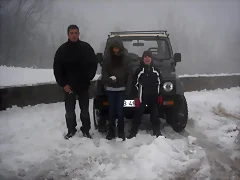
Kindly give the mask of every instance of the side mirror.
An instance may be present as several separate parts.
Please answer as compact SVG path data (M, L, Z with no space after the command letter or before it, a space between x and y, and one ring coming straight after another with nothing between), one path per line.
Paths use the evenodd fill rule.
M103 61L103 54L101 53L97 53L96 55L98 63L101 65L102 65Z
M181 62L181 53L175 53L173 57L174 61L177 62Z

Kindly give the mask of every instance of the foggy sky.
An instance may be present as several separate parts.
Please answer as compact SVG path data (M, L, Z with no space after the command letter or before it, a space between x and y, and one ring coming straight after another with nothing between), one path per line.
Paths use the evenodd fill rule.
M41 50L41 53L46 55L39 60L39 54L32 52L24 53L15 59L11 59L11 65L20 64L23 66L30 66L35 65L40 68L52 68L53 57L56 50L59 46L67 40L67 27L71 24L77 24L80 29L80 38L90 43L94 48L96 53L103 50L107 36L110 31L123 30L154 30L163 29L169 32L174 52L178 52L182 53L182 62L177 65L178 74L225 73L229 73L240 72L240 59L239 55L240 45L240 0L177 0L111 0L93 0L89 1L85 0L57 0L51 7L51 9L44 19L45 23L40 26L42 34L47 40L43 42L34 42L36 48ZM1 37L1 47L8 42L3 42ZM31 55L31 60L25 63L25 59L29 58ZM3 61L1 58L1 65Z

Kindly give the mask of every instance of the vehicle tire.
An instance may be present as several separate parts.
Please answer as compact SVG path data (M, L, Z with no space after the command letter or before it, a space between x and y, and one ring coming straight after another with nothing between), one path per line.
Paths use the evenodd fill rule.
M95 129L99 131L101 133L107 132L107 122L106 118L107 119L105 114L103 115L100 110L96 108L95 99L93 102L93 113L94 125Z
M184 130L187 124L188 120L188 108L186 99L184 95L177 95L174 106L169 108L166 108L165 115L166 113L166 122L171 125L174 131L176 132L180 132Z
M95 103L96 103L94 99L93 104L93 115L94 125L95 129L98 129L98 125L100 117L99 116L99 111L100 110L96 109L95 105L96 107Z

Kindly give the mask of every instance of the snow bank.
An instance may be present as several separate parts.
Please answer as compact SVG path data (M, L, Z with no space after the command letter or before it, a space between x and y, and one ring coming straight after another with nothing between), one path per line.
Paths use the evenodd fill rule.
M107 141L104 137L92 128L90 133L93 133L93 140L82 137L82 134L78 132L76 136L69 140L64 140L63 135L66 131L64 115L64 103L55 103L57 104L40 105L22 108L14 107L5 111L0 112L0 146L0 174L4 177L16 179L20 177L27 179L59 179L100 180L137 180L173 179L177 176L186 176L185 172L191 168L197 170L201 176L205 177L209 176L209 167L206 162L205 153L199 146L188 143L187 138L182 138L176 137L171 139L162 137L156 138L141 131L136 138L123 142L119 139L111 141ZM79 108L75 111L79 114ZM78 123L78 130L81 123Z
M170 127L166 126L163 129L163 133L167 138L160 137L155 138L144 131L140 131L137 137L123 142L119 140L108 141L92 127L91 132L94 135L92 140L82 137L82 134L78 132L76 136L68 141L63 139L63 136L66 132L66 128L64 116L65 111L63 102L54 104L31 106L22 108L14 107L0 113L0 180L6 177L14 179L24 178L25 179L76 179L83 180L87 179L100 180L120 180L124 179L129 180L182 179L207 179L211 177L209 164L206 153L198 144L199 137L191 135L185 136L175 133ZM239 149L235 149L234 142L238 133L237 126L240 120L240 88L227 89L210 91L198 91L186 93L189 110L189 123L187 129L187 133L191 126L193 131L200 132L206 136L205 141L209 141L228 154L234 159L239 158ZM79 115L80 111L78 107L75 112ZM90 106L90 112L92 112L92 100ZM78 129L81 124L78 118Z
M56 83L55 78L53 74L53 70L51 69L38 69L28 68L14 67L0 66L0 87L13 86L22 86L39 84L48 83ZM94 78L94 80L98 78L99 76L100 75L96 75Z
M9 86L20 86L33 85L47 83L56 83L53 73L53 69L38 69L28 68L14 67L0 66L0 88L6 87ZM223 76L240 75L240 73L237 73L233 74L200 74L190 75L184 74L186 75L179 75L179 77L198 77L207 76L205 77L212 76ZM101 75L97 74L94 78L94 80L99 79L97 78Z
M223 76L229 76L238 75L239 77L240 73L222 73L220 74L198 74L188 75L190 74L179 75L179 77L208 77Z
M189 112L189 118L194 121L194 126L199 127L199 131L200 131L207 136L212 143L217 144L217 146L225 150L234 149L235 144L234 142L239 132L237 127L240 127L240 87L226 89L222 89L211 91L201 91L189 92L185 93L188 104Z

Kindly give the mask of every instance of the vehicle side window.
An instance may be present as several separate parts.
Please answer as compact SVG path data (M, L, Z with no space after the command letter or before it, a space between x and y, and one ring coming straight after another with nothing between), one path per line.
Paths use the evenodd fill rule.
M166 40L160 40L158 44L158 56L157 54L158 58L163 59L169 59L170 57L170 53L168 43Z

